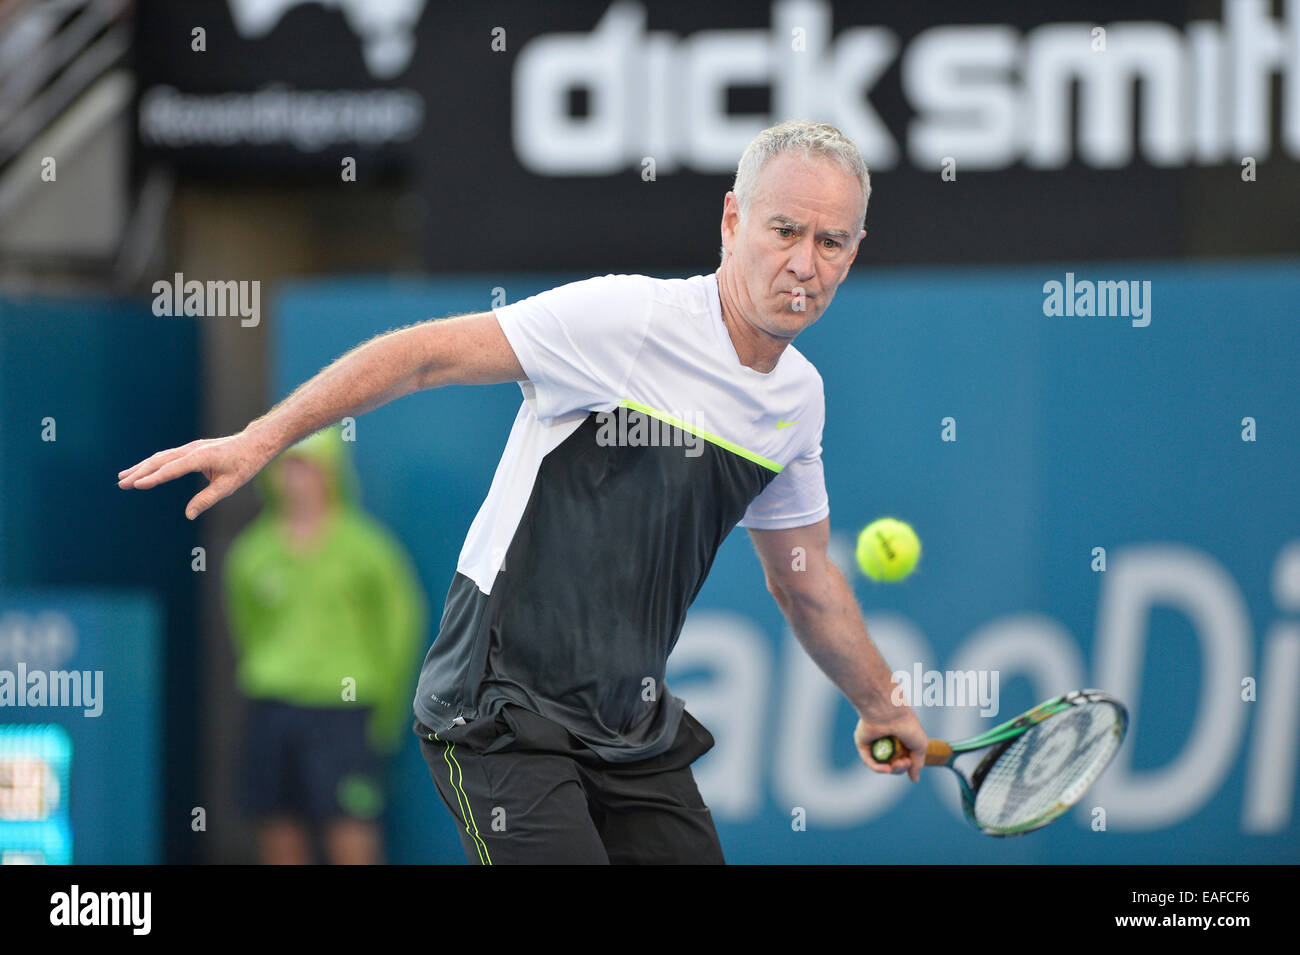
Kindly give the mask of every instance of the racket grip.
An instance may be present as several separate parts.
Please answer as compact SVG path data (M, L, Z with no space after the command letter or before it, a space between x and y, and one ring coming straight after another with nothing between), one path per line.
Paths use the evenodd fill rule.
M870 748L872 756L879 763L891 763L904 756L911 755L895 735L874 740ZM933 738L928 740L925 763L926 766L946 765L953 755L952 747L945 741Z

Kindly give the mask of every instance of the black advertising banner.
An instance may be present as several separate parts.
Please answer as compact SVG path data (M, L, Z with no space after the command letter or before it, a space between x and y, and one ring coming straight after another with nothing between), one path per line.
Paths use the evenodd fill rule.
M187 169L216 176L291 177L327 171L338 181L341 155L401 170L426 119L426 96L409 85L416 54L415 25L426 4L420 0L399 3L349 0L321 3L286 0L203 0L179 3L168 0L140 0L136 13L137 139L145 159L164 158Z
M872 262L970 262L1296 251L1300 203L1300 2L1220 1L865 4L811 0L702 5L690 2L480 3L461 8L412 0L239 0L178 4L146 0L138 5L139 141L144 161L164 160L197 175L337 183L341 162L352 156L370 181L396 174L426 203L425 266L436 271L496 267L622 271L668 269L716 257L722 200L743 147L758 130L788 117L831 122L856 141L873 172L873 192L862 256ZM201 26L207 49L193 49Z

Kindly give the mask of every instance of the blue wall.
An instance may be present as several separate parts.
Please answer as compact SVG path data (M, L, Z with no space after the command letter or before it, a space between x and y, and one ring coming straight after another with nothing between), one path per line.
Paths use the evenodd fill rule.
M921 568L903 585L877 585L851 572L873 636L895 668L995 669L1001 678L998 722L1066 689L1097 685L1126 699L1133 722L1123 751L1080 808L1045 831L1006 841L979 836L961 822L951 773L929 770L918 787L866 771L851 749L852 710L794 643L769 597L746 534L733 534L722 550L670 664L670 684L719 740L695 771L732 862L1298 862L1300 851L1294 802L1300 730L1300 543L1298 393L1300 266L1293 262L1189 264L1126 263L1031 268L857 271L841 288L827 314L797 342L825 377L828 418L824 441L835 555L848 568L854 533L869 520L888 513L912 522L925 544ZM422 392L361 418L355 455L368 507L400 535L419 566L437 616L463 537L486 491L519 401L517 386ZM277 301L273 386L278 397L372 334L432 317L489 309L496 286L512 301L582 276L488 275L426 282L334 281L289 287ZM460 861L464 857L412 738L394 766L393 861ZM1153 312L1147 328L1122 318L1045 316L1043 283L1079 278L1150 280ZM954 739L992 724L967 709L920 707L917 712L931 735ZM942 420L955 420L956 441L941 441ZM1241 440L1246 417L1256 421L1257 440ZM796 807L806 813L807 831L791 828ZM1106 571L1092 569L1097 547L1106 549Z
M143 671L106 668L108 700L125 706L127 693L154 726L132 722L130 731L157 733L164 750L149 757L168 767L165 775L135 762L119 766L121 789L110 789L104 776L121 746L110 718L86 719L74 741L72 780L75 822L79 787L98 787L118 814L96 817L104 832L81 828L73 858L82 862L197 861L202 842L189 828L190 810L199 803L197 780L200 752L197 661L202 645L196 634L198 575L191 568L191 548L201 543L200 529L182 513L197 484L181 480L144 494L117 488L116 473L157 450L184 444L199 434L199 323L205 319L154 316L148 298L0 296L0 606L19 593L88 588L105 602L75 603L88 648L115 631L111 608L123 607L125 629L113 639L135 640L157 658L158 671L135 683ZM130 629L142 601L161 632ZM13 629L0 621L0 651L9 647L2 638ZM0 710L0 724L20 717ZM0 653L0 670L16 661ZM164 818L184 822L164 826Z

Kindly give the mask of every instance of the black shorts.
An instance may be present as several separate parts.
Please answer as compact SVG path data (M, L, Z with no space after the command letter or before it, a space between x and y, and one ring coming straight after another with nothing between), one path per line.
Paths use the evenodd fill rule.
M304 707L271 700L251 700L243 736L239 803L250 818L291 817L317 822L341 818L372 820L380 816L384 804L380 760L368 744L367 730L371 709L363 706Z
M416 720L414 728L437 789L456 822L470 864L722 864L724 859L712 817L696 786L689 764L714 746L713 736L685 710L673 747L658 756L632 763L606 763L561 726L518 706L507 704L494 719L481 719L439 735Z

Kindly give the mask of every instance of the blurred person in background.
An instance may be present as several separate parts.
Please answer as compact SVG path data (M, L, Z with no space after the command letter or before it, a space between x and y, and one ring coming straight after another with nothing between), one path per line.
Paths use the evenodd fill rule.
M314 861L313 839L322 839L325 857L334 864L382 864L383 761L396 750L409 723L409 703L414 672L425 637L428 605L401 543L360 508L358 483L338 426L322 430L291 447L258 476L257 484L266 504L257 518L235 538L226 557L224 580L227 609L238 658L237 683L249 702L241 755L240 802L257 826L260 859L265 864L306 864Z

